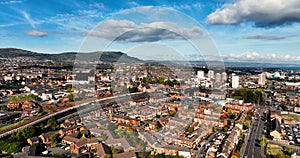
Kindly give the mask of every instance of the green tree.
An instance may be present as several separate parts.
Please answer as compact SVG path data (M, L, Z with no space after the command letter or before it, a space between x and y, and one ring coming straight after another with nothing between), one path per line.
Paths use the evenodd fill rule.
M21 150L22 148L22 142L11 142L13 143L9 143L7 146L7 149L5 151L9 153L15 153Z
M227 124L228 128L230 127L232 123L231 120L227 120Z
M244 127L244 129L249 129L250 125L251 125L251 121L250 120L246 120L243 125Z
M263 147L266 146L267 140L266 138L259 138L260 142L259 145Z
M149 84L151 81L149 77L143 77L141 81L142 83Z
M149 156L151 155L150 152L144 151L143 151L138 153L138 157L145 158L151 157Z
M111 147L112 153L115 154L121 153L125 151L124 150L116 147Z
M216 126L213 126L212 130L214 131L212 132L216 132Z
M291 148L283 147L282 152L286 155L291 155L292 153L292 149Z
M156 121L155 128L158 129L162 128L162 126L159 121Z
M135 87L129 87L129 89L128 89L130 93L132 93L139 92L138 88L134 86Z
M52 118L47 121L47 125L51 127L52 130L54 131L59 129L59 126L57 121L54 117L50 117Z
M227 132L228 130L228 126L224 126L223 128L223 132Z
M160 77L156 78L156 83L162 84L163 82L164 84L164 80L165 80L163 76L158 76Z
M71 93L66 97L68 98L70 102L74 102L74 95L75 94Z
M112 156L108 154L106 154L102 157L105 158L112 158Z
M18 131L16 135L16 139L20 141L24 141L29 138L33 137L36 133L35 128L32 126L28 126Z
M57 142L58 144L60 137L59 139L59 134L53 134L50 138L51 142L51 146L56 146Z

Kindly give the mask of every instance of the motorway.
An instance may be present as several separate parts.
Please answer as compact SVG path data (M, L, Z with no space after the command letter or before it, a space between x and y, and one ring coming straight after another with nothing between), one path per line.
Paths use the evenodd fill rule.
M49 119L52 117L57 116L55 115L61 114L70 110L72 110L80 107L85 106L91 103L92 102L99 102L106 101L112 99L114 99L122 97L129 97L135 95L141 94L144 92L140 92L136 93L126 94L114 96L100 99L91 99L83 101L78 102L76 106L70 107L60 111L50 114L46 115L43 117L33 121L27 124L21 126L9 131L5 132L1 134L0 135L0 139L4 137L8 136L18 131L19 130L28 126L34 125Z

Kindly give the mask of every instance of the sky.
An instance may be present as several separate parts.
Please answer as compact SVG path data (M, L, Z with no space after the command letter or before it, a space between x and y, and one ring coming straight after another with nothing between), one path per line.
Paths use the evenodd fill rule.
M129 55L144 59L169 60L187 59L192 60L221 58L228 61L262 61L285 62L300 62L300 33L300 0L294 0L216 0L153 0L149 1L143 0L130 1L122 0L115 1L109 0L49 0L45 1L37 0L0 0L0 48L19 48L38 52L51 53L108 50L117 50L125 52Z

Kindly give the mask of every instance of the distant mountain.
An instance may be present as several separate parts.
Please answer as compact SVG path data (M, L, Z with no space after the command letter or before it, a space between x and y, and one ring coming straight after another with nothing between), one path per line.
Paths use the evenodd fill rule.
M0 48L0 58L5 58L26 57L31 57L40 60L45 60L62 61L66 62L67 61L74 61L75 59L83 61L96 61L115 62L138 62L142 61L142 60L132 57L131 57L126 54L122 52L116 51L95 52L84 53L68 52L56 54L39 53L26 50L19 49L13 48Z

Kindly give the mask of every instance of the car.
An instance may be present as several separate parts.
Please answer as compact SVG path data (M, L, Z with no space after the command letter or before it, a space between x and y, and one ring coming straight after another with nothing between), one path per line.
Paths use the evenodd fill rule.
M69 146L65 148L65 150L69 150L70 148L70 146Z

